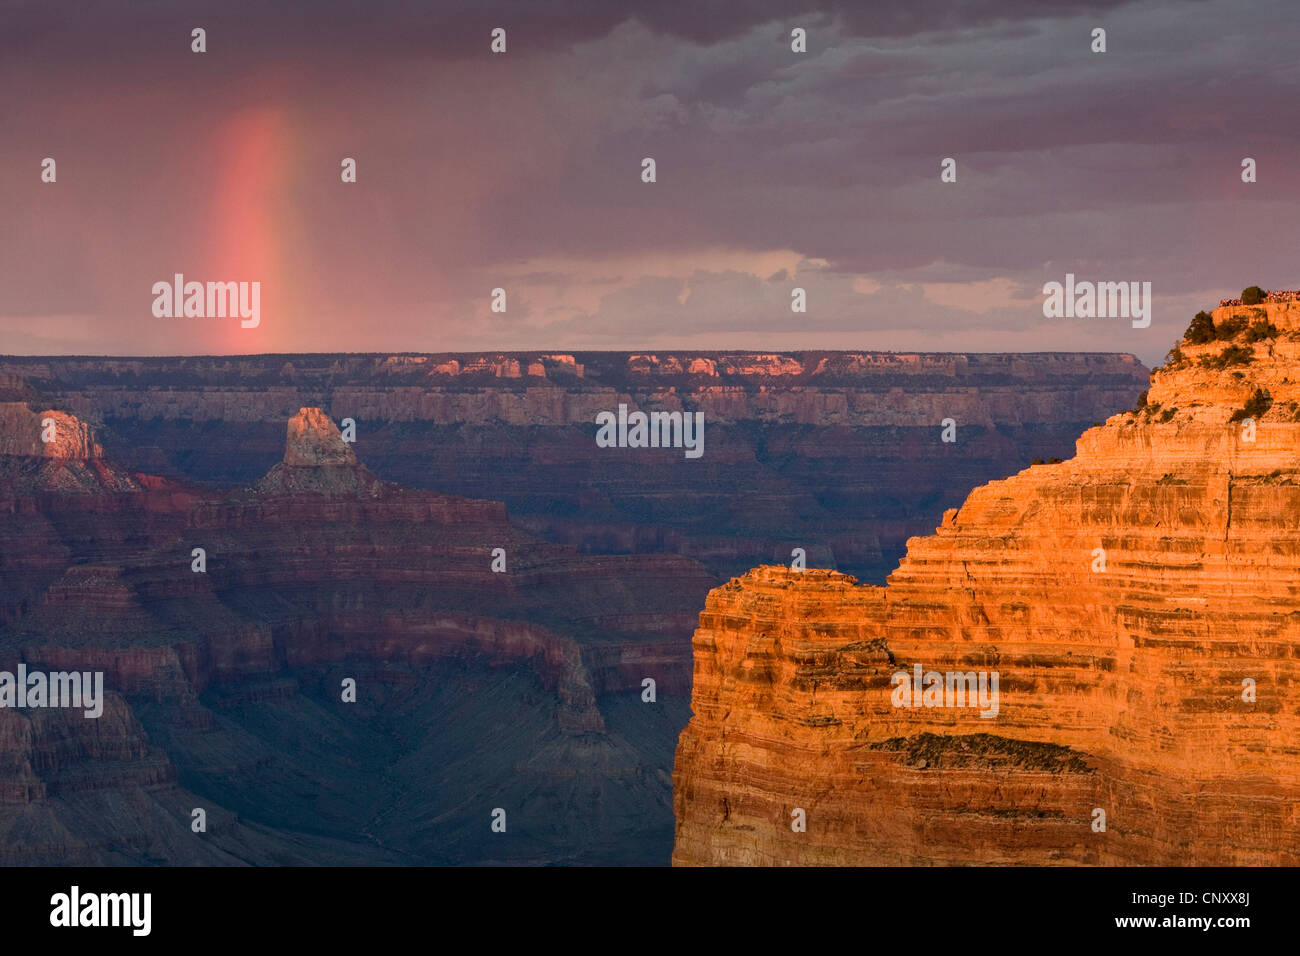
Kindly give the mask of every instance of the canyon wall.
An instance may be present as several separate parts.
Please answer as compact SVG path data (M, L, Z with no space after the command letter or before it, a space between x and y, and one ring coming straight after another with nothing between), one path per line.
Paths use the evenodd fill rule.
M40 708L0 709L0 831L6 834L0 861L11 863L385 863L665 861L671 832L669 762L690 684L688 635L713 578L701 565L675 555L585 556L511 526L503 504L404 488L371 475L320 409L302 408L281 426L282 460L250 487L216 491L138 473L92 487L48 480L46 445L12 444L0 468L0 670L103 672L108 701L102 718ZM492 841L489 813L506 806L516 839ZM93 457L99 446L85 424L68 415L59 420ZM78 462L90 475L122 476L113 463L94 457ZM32 413L9 408L5 418L27 437ZM207 811L208 831L190 831L192 809ZM642 703L644 679L656 681L657 699ZM343 698L348 680L355 682L355 702Z
M3 359L0 374L0 668L103 670L110 702L101 723L39 710L0 711L0 762L14 771L0 807L8 863L123 863L667 863L672 849L671 771L674 746L688 716L692 633L707 594L730 570L806 549L809 561L880 575L921 517L989 475L1065 450L1082 425L1132 403L1146 378L1128 355L914 356L834 353L517 355L494 356L263 356L191 359ZM678 449L603 449L595 446L595 413L620 405L706 411L705 457L691 461ZM511 839L490 832L487 813L507 809ZM206 837L188 829L194 807L209 812ZM344 679L357 681L356 703L339 699ZM940 440L946 417L955 419L955 443ZM345 444L338 428L350 417L357 441Z
M1152 378L1141 406L1082 433L1073 459L1029 468L976 489L928 536L915 538L883 588L831 571L760 567L712 591L696 631L692 717L679 742L674 772L676 864L963 864L1294 865L1300 862L1300 338L1300 312L1293 303L1215 309L1215 338L1181 344ZM945 699L949 673L999 679L996 707L969 706L958 680ZM944 676L944 690L926 698L931 673ZM917 668L925 676L914 698L908 690Z
M787 562L797 546L813 561L878 582L895 566L907 538L931 527L934 514L958 503L970 488L1033 460L1066 455L1081 430L1132 403L1146 383L1146 370L1130 355L1083 353L991 354L803 352L529 353L465 355L281 355L174 358L0 358L0 395L35 396L95 424L110 459L131 470L217 486L253 483L280 461L284 421L303 407L321 407L335 421L354 420L358 451L380 479L454 495L503 501L517 524L547 539L589 553L677 553L702 562L721 580L762 562ZM703 457L686 462L680 449L608 449L595 446L595 416L625 403L632 409L701 411L706 419ZM945 418L955 422L955 442L941 441Z

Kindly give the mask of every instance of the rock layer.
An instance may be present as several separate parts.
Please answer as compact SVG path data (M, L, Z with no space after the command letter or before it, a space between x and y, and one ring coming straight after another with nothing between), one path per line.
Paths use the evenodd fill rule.
M354 452L332 420L321 409L304 407L287 422L284 459L254 485L254 490L266 494L349 494L361 492L379 494L381 484L370 472L360 465Z
M1145 406L1084 432L1068 462L1034 467L977 489L928 537L913 538L886 587L868 587L836 572L761 567L711 592L694 638L693 718L679 740L674 775L676 864L957 864L1294 865L1300 862L1300 316L1293 303L1215 309L1216 341L1180 344L1165 367L1154 371ZM898 707L893 674L923 672L999 675L999 705L994 718L973 707ZM806 815L806 831L791 827L796 808Z
M932 528L934 514L957 503L972 487L1035 459L1066 455L1080 430L1131 404L1146 383L1146 371L1130 354L973 354L800 351L772 353L713 352L558 354L533 352L439 355L278 355L194 358L0 358L0 395L39 390L47 402L96 423L109 456L131 470L224 486L256 482L285 456L285 421L304 407L319 407L335 420L354 419L357 452L380 479L452 495L504 501L515 520L545 539L591 553L676 553L703 562L720 581L760 563L786 561L798 546L814 561L880 583L897 562L907 538ZM695 410L705 414L705 455L687 463L679 450L597 448L595 416L622 404L634 410ZM955 423L955 443L941 440L946 419ZM306 483L312 472L285 476Z
M26 471L0 473L0 669L102 671L109 705L99 720L62 710L0 710L0 835L0 863L199 863L666 862L671 824L668 767L689 684L689 636L700 598L715 581L700 564L673 555L585 556L512 527L502 503L454 497L380 481L367 471L319 409L303 408L288 424L284 459L250 487L217 492L143 475L128 489L35 485ZM509 806L515 841L492 841L487 815L497 805ZM209 830L195 835L188 824L194 806L208 810ZM646 676L657 681L657 704L638 705ZM48 459L9 454L0 464L44 462ZM355 703L341 698L345 678L356 683ZM493 550L504 554L503 571L493 571Z
M129 766L108 768L100 751L69 752L64 771L86 782L76 805L59 803L42 768L67 728L34 715L32 744L7 751L32 795L0 811L11 862L210 862L209 846L188 831L188 807L204 805L227 836L219 861L482 862L667 862L672 842L670 767L691 684L690 635L718 569L787 557L796 545L818 560L878 568L923 511L1014 463L1064 451L1079 425L1133 401L1141 369L1129 356L900 356L842 353L564 356L535 354L499 357L325 356L0 361L0 395L25 403L24 429L37 408L68 408L94 427L85 452L102 442L118 469L103 458L0 457L0 661L101 670L133 720L103 724ZM593 414L624 401L636 407L702 407L708 416L706 458L689 462L675 449L629 453L595 446ZM481 816L495 806L509 807L512 840L495 839ZM356 445L343 442L331 419L356 418ZM957 444L939 441L945 415L959 419ZM357 704L340 702L340 680L358 680ZM194 548L206 550L206 573L190 570ZM657 700L642 700L644 678L657 681ZM490 570L498 546L509 570ZM151 848L149 832L171 834Z
M103 451L90 427L75 416L62 411L50 410L35 413L25 402L0 402L0 488L4 484L30 491L90 492L137 490L139 486L134 478L108 465L103 459Z

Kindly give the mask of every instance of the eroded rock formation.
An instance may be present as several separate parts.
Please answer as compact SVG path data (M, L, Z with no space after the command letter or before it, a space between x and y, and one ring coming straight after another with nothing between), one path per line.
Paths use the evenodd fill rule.
M325 494L380 493L380 481L359 463L350 445L345 442L339 429L321 409L303 407L287 423L284 459L253 486L255 491L266 494L285 494L306 493Z
M60 749L59 740L91 732L39 712L6 712L5 748L26 796L0 807L9 862L667 862L672 845L670 766L691 686L690 634L721 569L807 550L810 560L877 567L922 514L1010 464L1064 451L1080 425L1133 402L1142 368L1128 356L896 356L844 353L659 355L518 353L512 356L257 356L169 359L0 360L0 398L26 403L21 425L29 439L32 409L67 409L92 428L85 458L0 457L0 663L101 670L124 718L102 723L109 750ZM704 407L710 417L707 457L686 463L679 451L615 452L595 447L593 413L623 401L642 408ZM512 840L494 839L482 813L509 807ZM939 423L949 413L959 419L959 443L941 444ZM188 812L208 808L209 838L190 834ZM42 469L86 477L74 487L43 480ZM343 442L333 421L356 418L356 445ZM340 702L340 680L358 680L357 704ZM492 552L505 551L509 572L492 573ZM657 702L642 701L644 678L657 681ZM191 570L194 548L206 551L206 572ZM75 801L61 798L63 781L76 781Z
M75 416L62 411L52 410L33 412L26 402L0 402L0 481L31 491L95 492L106 491L131 491L139 487L133 477L108 465L103 459L103 452L90 427Z
M0 670L102 671L108 702L101 719L63 710L0 708L0 864L542 862L665 858L671 824L668 762L689 686L689 634L711 577L701 565L673 555L587 557L511 526L501 502L454 497L379 481L362 466L333 423L316 408L302 408L289 422L283 460L249 488L208 490L141 474L128 488L34 484L27 470L0 474ZM495 806L508 806L517 841L493 843L487 816ZM658 682L655 707L639 702L646 676ZM207 832L189 829L195 807L207 812ZM355 703L342 700L343 680L356 683ZM27 436L29 412L9 416ZM492 571L494 549L501 550L504 572ZM50 459L10 454L24 465ZM113 472L99 458L83 462Z
M694 638L693 718L679 740L674 776L677 864L1300 864L1300 312L1295 302L1215 309L1215 338L1175 349L1169 364L1153 373L1145 405L1084 432L1070 461L1034 467L977 489L928 537L913 538L886 588L862 586L842 573L761 567L711 592ZM971 706L897 706L895 673L912 674L998 674L996 717ZM796 809L805 814L806 831L791 826Z
M224 486L256 482L285 456L285 421L307 406L356 423L356 451L378 478L401 485L506 502L515 521L542 537L590 553L676 553L701 561L721 580L761 563L786 561L795 547L805 548L811 561L878 582L895 566L907 537L929 530L941 509L957 504L970 488L1029 462L1067 454L1080 430L1131 404L1146 385L1146 371L1130 354L1044 353L1026 355L802 351L778 353L710 352L475 353L451 355L286 355L166 358L0 358L0 396L39 391L44 401L95 423L110 457L129 470ZM706 453L684 468L680 451L598 449L594 416L624 403L632 410L699 411L706 417ZM945 419L954 422L956 442L940 440ZM284 476L301 481L328 474L300 472Z

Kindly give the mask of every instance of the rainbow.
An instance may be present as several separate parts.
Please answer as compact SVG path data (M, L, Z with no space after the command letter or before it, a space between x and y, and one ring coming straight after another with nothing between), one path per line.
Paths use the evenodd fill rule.
M220 162L209 210L209 243L205 273L239 281L261 281L263 315L268 318L256 329L242 329L238 323L209 326L217 353L242 353L290 350L292 324L287 313L288 299L283 290L286 274L283 236L288 135L283 111L269 108L239 112L218 126L213 149Z

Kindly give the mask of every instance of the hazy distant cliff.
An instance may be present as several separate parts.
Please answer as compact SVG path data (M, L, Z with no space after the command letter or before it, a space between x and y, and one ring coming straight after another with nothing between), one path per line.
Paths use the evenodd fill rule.
M379 478L456 495L505 501L515 519L548 539L591 552L670 552L695 557L723 577L764 561L785 561L800 546L817 562L876 579L892 568L906 538L931 526L934 510L956 503L969 488L1038 457L1064 456L1081 429L1131 404L1146 383L1146 370L1130 355L1065 353L1015 355L802 352L530 353L440 355L276 355L193 358L0 358L0 385L7 382L98 425L108 455L128 468L219 485L254 482L274 466L282 454L284 421L302 407L322 407L334 421L355 420L358 451ZM634 408L703 411L707 435L703 457L683 465L681 453L600 449L594 441L596 415L622 403ZM941 422L955 422L956 442L941 442Z
M0 465L0 668L103 671L107 702L98 721L67 710L0 708L0 864L592 862L666 860L670 832L668 759L689 686L689 635L701 597L714 580L700 564L674 555L585 556L511 526L503 504L404 488L372 475L322 411L303 407L281 429L282 460L249 487L214 491L119 469L102 457L90 427L63 413L56 422L84 458L37 454L55 443L28 442L34 414L20 404L1 408ZM497 843L483 821L494 806L507 806L521 839ZM193 807L207 810L209 830L195 835L188 825ZM656 680L657 701L640 704L645 677ZM344 677L356 681L355 703L340 696Z
M1300 308L1283 304L1216 309L1210 340L1180 345L1170 364L1153 372L1145 406L1084 432L1068 462L1036 466L976 489L930 536L915 538L885 588L859 586L842 574L763 567L712 591L695 635L694 715L680 739L674 772L675 862L682 864L1074 863L1079 864L1300 864L1300 712L1296 705L1300 661ZM917 664L924 673L998 674L1000 699L995 718L961 706L897 706L895 673L912 674ZM795 808L805 811L806 831L791 828Z

